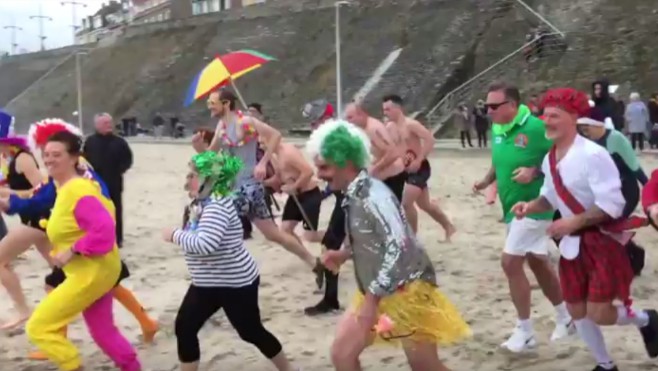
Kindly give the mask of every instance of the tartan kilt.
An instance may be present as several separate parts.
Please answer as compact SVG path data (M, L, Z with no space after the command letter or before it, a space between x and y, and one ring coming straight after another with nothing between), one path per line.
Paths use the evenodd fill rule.
M630 297L630 288L634 275L625 247L610 236L603 234L597 229L584 231L581 235L580 251L578 256L571 261L561 257L559 264L559 276L564 299L568 303L578 303L585 302L604 303L611 302L616 299L627 301Z

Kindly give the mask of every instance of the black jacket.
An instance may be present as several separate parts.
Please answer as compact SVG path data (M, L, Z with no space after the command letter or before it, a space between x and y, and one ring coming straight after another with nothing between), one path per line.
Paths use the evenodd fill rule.
M609 83L607 79L601 79L592 83L592 91L591 95L596 107L600 108L605 115L605 117L610 117L616 129L622 131L625 123L624 116L624 110L625 108L622 102L618 102L609 95ZM601 94L599 98L595 94L595 85L601 84Z
M85 142L83 150L85 159L89 162L96 172L106 184L111 194L116 194L122 192L123 188L123 174L132 166L133 158L132 152L126 141L122 138L113 134L102 135L97 133L88 137Z

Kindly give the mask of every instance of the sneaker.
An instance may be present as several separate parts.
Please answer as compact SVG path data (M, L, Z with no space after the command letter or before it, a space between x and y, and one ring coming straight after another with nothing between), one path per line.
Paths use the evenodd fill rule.
M601 365L597 365L592 371L619 371L619 370L616 365L612 365L612 368L606 368Z
M649 318L649 323L645 326L640 329L641 334L644 342L646 350L650 358L654 358L658 357L658 312L655 310L646 310Z
M516 327L513 332L509 339L502 344L501 343L501 347L505 348L514 353L519 353L533 348L536 346L536 342L533 332L527 332L523 330L519 327Z
M557 322L554 330L551 336L551 341L557 341L568 337L573 335L577 333L577 330L573 321L573 320L569 319L569 321L565 323L564 321L561 323Z
M328 303L323 300L322 299L319 303L314 306L305 308L304 313L308 316L314 316L333 313L340 309L338 304L333 305Z

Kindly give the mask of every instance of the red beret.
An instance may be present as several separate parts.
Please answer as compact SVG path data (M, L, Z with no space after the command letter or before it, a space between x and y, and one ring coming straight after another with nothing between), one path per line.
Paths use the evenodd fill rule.
M546 92L543 98L541 106L543 110L547 107L558 107L569 113L575 114L579 117L584 117L590 112L589 100L587 96L584 92L571 88L556 88Z

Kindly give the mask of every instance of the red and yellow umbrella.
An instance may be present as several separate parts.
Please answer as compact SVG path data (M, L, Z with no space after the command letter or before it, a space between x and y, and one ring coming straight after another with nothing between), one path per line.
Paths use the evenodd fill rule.
M268 55L252 50L241 50L221 56L215 58L198 73L188 89L185 99L186 106L207 95L211 92L252 71L259 68L265 64L276 59Z

